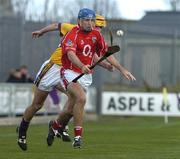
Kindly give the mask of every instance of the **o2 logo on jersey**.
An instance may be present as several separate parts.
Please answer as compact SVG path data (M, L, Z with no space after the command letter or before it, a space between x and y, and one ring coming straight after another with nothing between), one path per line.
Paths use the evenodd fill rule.
M82 54L83 52L83 55L87 57L87 56L92 57L91 46L88 44L84 46L83 50Z

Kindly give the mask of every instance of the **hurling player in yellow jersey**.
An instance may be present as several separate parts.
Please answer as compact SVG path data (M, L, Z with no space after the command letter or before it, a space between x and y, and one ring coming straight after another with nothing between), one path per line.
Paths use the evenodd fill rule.
M43 105L43 104L49 93L53 88L55 88L66 94L66 91L61 87L60 82L60 76L59 71L60 73L61 60L62 52L60 47L58 47L53 53L50 58L50 59L44 62L39 71L37 75L34 83L36 84L34 98L32 103L25 111L21 122L17 130L18 134L18 143L19 147L23 150L27 150L26 134L31 120L35 114ZM55 23L34 32L32 32L32 36L35 37L39 37L43 35L45 33L50 31L59 30L61 36L63 36L75 26L75 25L67 23ZM50 132L47 138L47 142L49 146L52 145L54 138L55 135L62 138L63 141L67 141L67 142L71 141L71 140L65 129L65 128L58 129L58 123L57 125L57 130L54 130ZM72 111L73 105L70 99L68 99L64 107L62 116L63 116L64 121L64 125L68 125L67 124L72 117L73 115ZM105 62L101 63L104 67L110 70L112 70L113 67L109 64ZM61 113L59 117L57 120L60 119L62 120L61 115ZM105 26L101 24L99 27L103 27ZM98 58L98 56L96 60L100 59Z

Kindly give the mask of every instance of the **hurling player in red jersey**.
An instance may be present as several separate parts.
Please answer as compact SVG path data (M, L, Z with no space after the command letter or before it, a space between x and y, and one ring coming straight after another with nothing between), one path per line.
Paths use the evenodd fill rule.
M64 38L62 41L62 67L60 71L61 72L62 84L67 90L70 96L74 102L73 110L74 124L74 137L73 148L80 148L81 146L82 133L83 129L83 116L84 108L86 101L86 91L87 87L91 85L92 81L92 73L89 68L92 64L95 53L96 53L100 56L106 52L106 47L104 39L99 31L93 28L94 23L95 19L95 12L89 9L85 8L79 11L78 18L78 26L73 28ZM77 83L74 83L71 81L81 73L86 73L83 77L79 79Z
M49 127L47 139L48 146L50 146L53 144L54 138L55 136L59 136L59 133L63 140L63 136L67 136L67 134L63 134L66 132L64 131L62 131L66 125L67 125L69 121L73 116L73 110L74 106L72 105L75 103L71 103L71 106L67 107L61 111L57 119L49 122ZM115 57L111 55L112 56L108 57L107 61L111 64L112 68L114 67L115 68L122 73L122 74L126 79L131 80L135 80L135 77L127 70L122 66L120 64L115 58ZM101 31L102 27L105 27L106 23L104 17L97 15L96 16L96 21L93 27L94 27L100 31ZM70 100L70 101L75 99L70 99L69 94L68 96ZM68 41L69 44L68 45L72 44L70 43L72 42ZM84 42L82 41L79 43L83 44ZM87 50L89 46L86 46L86 48ZM95 59L94 57L94 59L93 62ZM58 134L57 132L58 130Z

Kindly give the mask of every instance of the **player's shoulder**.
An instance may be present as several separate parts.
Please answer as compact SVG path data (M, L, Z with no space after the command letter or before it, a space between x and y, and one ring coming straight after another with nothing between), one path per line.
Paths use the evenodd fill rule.
M98 29L94 28L93 27L92 33L98 36L101 36L102 35Z
M72 30L72 27L73 29L76 25L75 24L67 23L59 23L59 29L62 36L65 36L68 32Z
M69 23L61 23L61 27L68 28L73 28L78 25L75 24Z
M69 38L70 36L71 38L75 37L79 29L79 27L78 26L74 26L65 36Z
M76 25L72 28L71 32L75 32L79 30L79 27Z
M74 36L75 36L79 33L80 29L80 27L78 26L73 27L72 30L67 34L70 34Z

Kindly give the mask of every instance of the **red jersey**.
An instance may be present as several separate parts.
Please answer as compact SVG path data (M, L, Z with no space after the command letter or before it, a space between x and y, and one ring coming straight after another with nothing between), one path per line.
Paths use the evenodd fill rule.
M77 67L68 59L67 52L71 50L71 52L72 50L84 65L92 65L93 61L94 54L97 53L99 57L100 56L102 55L107 51L107 47L106 45L103 37L99 31L95 29L94 29L90 32L85 32L81 30L80 30L79 26L76 26L65 36L61 43L62 49L62 66L66 69L70 69L76 72L81 73L81 69Z

